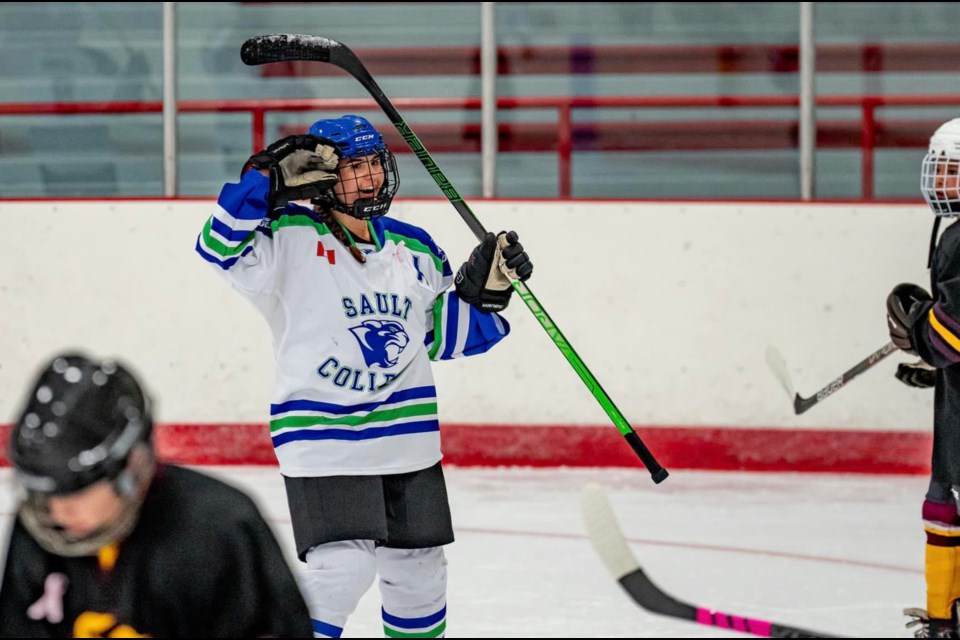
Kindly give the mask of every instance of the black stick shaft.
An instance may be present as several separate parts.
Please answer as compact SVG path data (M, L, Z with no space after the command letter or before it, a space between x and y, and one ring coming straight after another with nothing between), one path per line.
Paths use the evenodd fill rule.
M856 377L874 366L898 349L891 341L882 347L871 354L863 360L808 398L803 398L798 392L794 399L794 410L797 415L801 414L832 395L843 387Z
M761 619L737 615L695 606L677 599L663 591L652 582L640 567L619 579L621 585L634 601L647 610L660 615L690 621L706 626L735 631L754 636L781 638L806 638L839 637L832 635Z

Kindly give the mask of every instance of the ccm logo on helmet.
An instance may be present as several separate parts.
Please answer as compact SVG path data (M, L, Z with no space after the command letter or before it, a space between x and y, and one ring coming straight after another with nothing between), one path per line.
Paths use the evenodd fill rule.
M356 139L357 142L365 141L366 140L373 139L375 136L375 134L367 134L369 135L359 136Z

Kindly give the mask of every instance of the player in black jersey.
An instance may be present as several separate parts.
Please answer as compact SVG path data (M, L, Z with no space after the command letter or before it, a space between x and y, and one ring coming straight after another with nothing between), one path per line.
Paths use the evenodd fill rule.
M81 355L55 357L37 380L12 431L9 453L22 494L8 547L0 596L0 637L240 637L263 636L313 637L307 608L279 546L252 500L237 489L194 471L156 461L151 440L152 423L149 400L130 371L112 361L94 362Z
M916 628L918 637L959 637L957 608L960 601L960 512L958 508L958 490L960 486L960 328L960 227L952 223L936 241L939 220L960 215L960 118L943 123L932 135L921 173L921 189L928 205L936 217L929 261L932 294L915 284L899 284L888 297L887 312L891 339L899 348L920 358L918 362L899 364L896 376L904 383L916 387L934 387L934 436L931 479L922 509L926 539L927 608L905 610L913 618L908 625Z

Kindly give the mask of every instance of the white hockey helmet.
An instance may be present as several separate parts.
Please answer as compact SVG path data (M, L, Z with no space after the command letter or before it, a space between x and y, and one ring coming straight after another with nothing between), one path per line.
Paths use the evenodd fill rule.
M921 190L926 201L936 216L960 216L960 118L955 118L941 125L930 138L928 152L923 161L921 179Z

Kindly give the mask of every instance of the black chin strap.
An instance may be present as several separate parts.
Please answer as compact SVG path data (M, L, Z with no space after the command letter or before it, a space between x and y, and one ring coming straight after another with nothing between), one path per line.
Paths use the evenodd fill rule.
M935 218L930 241L928 254L927 269L932 268L932 263L933 255L936 245L941 218L940 216L935 216Z

